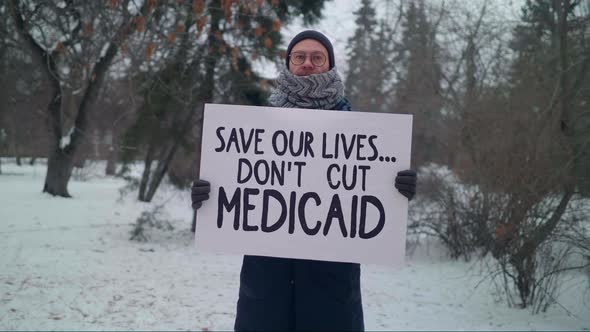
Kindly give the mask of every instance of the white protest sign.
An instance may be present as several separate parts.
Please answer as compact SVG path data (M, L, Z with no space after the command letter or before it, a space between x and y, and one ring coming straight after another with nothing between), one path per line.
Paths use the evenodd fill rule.
M207 104L204 109L200 177L212 183L210 197L198 211L196 234L196 246L204 250L229 253L333 261L396 265L404 261L408 200L393 187L397 171L410 168L410 156L412 117L408 115Z

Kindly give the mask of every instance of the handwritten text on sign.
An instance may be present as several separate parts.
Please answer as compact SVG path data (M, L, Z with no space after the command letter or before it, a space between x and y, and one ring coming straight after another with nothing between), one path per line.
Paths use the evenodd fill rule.
M411 116L387 114L206 104L205 108L200 177L212 183L211 197L198 212L197 233L197 245L204 249L232 253L348 262L393 264L401 262L404 254L407 211L407 199L394 189L394 180L397 172L410 167Z

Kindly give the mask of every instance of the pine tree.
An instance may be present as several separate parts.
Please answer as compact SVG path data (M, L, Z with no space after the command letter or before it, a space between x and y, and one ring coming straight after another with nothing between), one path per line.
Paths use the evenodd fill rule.
M378 22L371 0L362 0L362 6L354 13L356 28L354 35L349 40L350 50L348 54L348 70L346 78L346 95L357 110L375 112L388 110L384 88L390 74L388 59L391 54L388 49L391 39L389 28L384 21Z
M412 114L414 123L412 144L413 158L412 162L416 167L428 162L439 161L444 158L440 155L441 150L439 143L440 112L442 107L442 101L440 83L441 79L440 68L438 62L439 47L435 39L432 25L427 18L423 1L417 2L411 2L404 16L402 24L403 28L402 39L396 46L396 64L400 69L400 75L395 86L395 112Z

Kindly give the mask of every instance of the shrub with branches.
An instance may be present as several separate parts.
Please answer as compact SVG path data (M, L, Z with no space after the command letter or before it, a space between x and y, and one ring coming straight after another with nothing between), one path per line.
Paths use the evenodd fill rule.
M149 228L153 228L165 230L169 231L174 229L170 222L164 218L163 205L155 205L151 210L147 211L143 211L141 215L137 219L133 229L130 232L131 235L130 240L142 242L147 242L149 239L145 232L149 226Z
M560 214L557 226L546 233L542 233L545 237L538 236L552 220L563 204L563 197L558 194L547 194L532 205L523 205L515 192L490 190L491 186L474 185L463 182L444 167L432 165L421 170L421 189L424 194L418 203L418 209L425 212L411 216L413 226L432 236L439 238L449 251L451 257L469 259L474 255L485 256L489 255L494 261L490 266L490 276L500 284L510 306L529 308L535 313L544 312L553 304L558 304L557 300L563 275L568 271L589 269L590 245L587 218L589 214L587 200L579 196L573 197L567 209ZM519 215L519 219L509 219ZM520 210L525 206L527 210Z

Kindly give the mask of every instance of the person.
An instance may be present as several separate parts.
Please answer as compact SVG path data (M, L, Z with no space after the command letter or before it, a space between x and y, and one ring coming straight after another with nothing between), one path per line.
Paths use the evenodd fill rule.
M245 255L243 259L235 325L235 330L364 330L364 322L360 283L360 264L257 256ZM333 47L328 38L318 31L308 30L296 35L287 47L286 67L280 73L274 90L269 99L270 105L278 107L352 111L351 103L344 97L344 87L336 68ZM416 173L412 170L398 172L394 185L402 195L410 199L415 195ZM201 179L194 182L191 193L193 208L198 209L209 196L210 184Z

